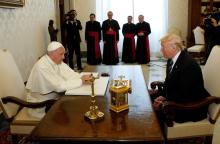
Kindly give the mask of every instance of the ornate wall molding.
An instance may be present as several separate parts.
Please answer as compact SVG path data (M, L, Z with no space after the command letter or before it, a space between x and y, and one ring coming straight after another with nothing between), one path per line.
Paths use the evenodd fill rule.
M12 8L19 7L23 7L25 3L25 0L0 0L0 7L5 8Z

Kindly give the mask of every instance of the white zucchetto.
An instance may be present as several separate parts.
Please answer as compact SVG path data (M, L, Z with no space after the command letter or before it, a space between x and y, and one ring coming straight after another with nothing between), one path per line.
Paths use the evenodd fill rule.
M63 46L60 42L54 41L52 41L48 46L47 51L50 52L48 51L53 51L59 48L63 47Z

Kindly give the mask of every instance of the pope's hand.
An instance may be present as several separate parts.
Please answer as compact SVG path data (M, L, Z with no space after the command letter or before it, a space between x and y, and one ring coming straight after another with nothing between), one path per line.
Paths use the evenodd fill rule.
M91 75L83 75L81 78L81 79L84 85L85 84L92 84L91 79Z

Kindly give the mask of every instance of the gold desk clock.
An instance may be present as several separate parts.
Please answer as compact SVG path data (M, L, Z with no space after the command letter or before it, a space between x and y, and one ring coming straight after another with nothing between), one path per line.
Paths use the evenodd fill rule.
M88 111L84 114L85 118L87 118L89 120L97 121L103 119L104 117L104 113L100 111L97 105L96 104L96 96L94 90L94 83L95 79L97 79L100 77L94 77L91 73L91 80L90 80L92 84L91 85L92 94L91 95L91 103L90 110Z
M132 89L131 91L131 81L126 79L122 79L126 77L122 76L119 76L119 79L113 79L111 82L109 92L110 90L111 99L110 106L110 110L111 110L118 113L125 110L129 109L128 102L128 93L131 93Z

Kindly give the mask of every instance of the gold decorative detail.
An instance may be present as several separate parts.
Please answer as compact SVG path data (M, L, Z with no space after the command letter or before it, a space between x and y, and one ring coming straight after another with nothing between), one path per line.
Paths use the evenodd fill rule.
M129 109L128 100L128 93L131 93L132 89L131 91L131 82L130 80L122 79L126 77L124 76L119 76L119 79L115 79L111 81L110 89L109 89L111 96L110 110L114 111L118 113L119 112Z
M104 113L100 111L97 105L96 104L96 97L94 89L94 83L95 79L98 79L99 77L100 76L96 77L94 77L91 73L91 80L90 80L92 84L91 85L92 94L91 95L91 103L90 110L88 111L84 114L85 118L89 119L90 120L96 121L100 120L104 118Z
M25 0L1 0L0 3L0 7L7 8L8 8L23 7L25 4Z

